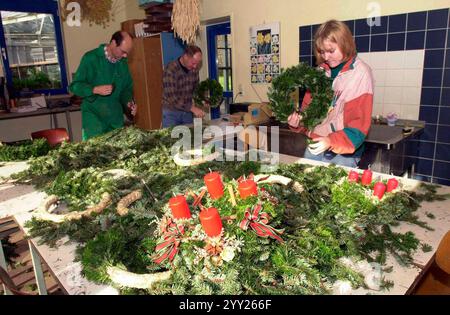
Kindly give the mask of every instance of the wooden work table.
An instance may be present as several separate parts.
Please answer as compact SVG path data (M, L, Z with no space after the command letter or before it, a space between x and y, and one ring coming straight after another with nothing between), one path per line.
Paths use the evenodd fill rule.
M431 259L440 241L450 227L450 199L445 201L423 202L416 213L420 220L427 222L434 230L429 231L418 226L403 222L392 230L398 232L412 231L419 240L432 246L434 251L426 253L419 249L414 256L414 265L407 267L400 266L391 255L387 258L387 266L393 266L393 272L384 274L385 278L394 282L394 287L387 291L372 291L361 288L352 292L355 294L405 294L419 275L424 267ZM46 245L38 245L38 239L30 239L30 246L31 250L45 261L51 271L67 294L118 294L117 290L110 286L98 285L87 280L81 276L82 265L78 262L74 262L76 243L65 243L67 239L60 240L57 248L51 248ZM45 198L47 194L35 190L31 185L20 185L16 186L12 183L1 179L28 167L24 161L17 163L4 163L0 165L0 219L12 215L25 232L28 230L24 227L25 222L31 219L32 215L31 211L37 208ZM313 161L285 155L278 155L281 163L296 163L316 165L326 165L325 163ZM421 182L416 180L399 178L408 190L414 190ZM450 186L440 186L438 193L450 193ZM374 178L388 176L382 174L374 173ZM427 217L426 213L431 213L435 216L434 220Z

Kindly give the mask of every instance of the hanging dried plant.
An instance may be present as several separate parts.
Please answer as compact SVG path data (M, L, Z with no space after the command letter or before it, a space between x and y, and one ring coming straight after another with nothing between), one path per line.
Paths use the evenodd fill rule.
M104 28L108 27L108 23L114 20L113 5L113 0L65 0L61 2L61 17L64 22L71 11L67 9L67 5L72 2L75 2L79 4L81 9L81 21L88 21L90 26L94 25L100 25Z
M193 44L195 41L197 31L200 25L199 0L176 0L173 8L172 17L172 28L175 34L188 44Z

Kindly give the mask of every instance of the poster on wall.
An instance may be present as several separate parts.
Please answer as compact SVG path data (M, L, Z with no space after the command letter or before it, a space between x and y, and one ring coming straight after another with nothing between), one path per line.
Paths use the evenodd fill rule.
M280 22L261 25L250 27L250 45L251 67L251 83L256 84L266 84L271 83L274 78L280 74Z

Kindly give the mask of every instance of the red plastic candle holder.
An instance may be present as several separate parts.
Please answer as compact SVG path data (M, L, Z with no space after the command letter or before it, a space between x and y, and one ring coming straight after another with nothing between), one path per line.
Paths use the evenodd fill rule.
M387 192L390 192L396 189L397 188L399 183L397 179L393 178L392 178L388 180L387 187Z
M201 211L199 216L202 227L206 234L210 237L212 237L219 236L222 230L222 222L219 214L217 209L215 208L209 208Z
M361 184L364 185L370 185L372 181L372 171L370 170L365 170L361 178Z
M238 188L240 196L243 199L245 199L251 196L257 196L258 193L256 181L255 183L253 180L245 180L239 183Z
M191 214L186 199L183 195L180 195L170 198L169 202L169 206L172 212L173 218L176 219L187 219L191 218Z
M210 172L204 176L204 181L209 193L211 198L214 199L218 199L223 196L224 192L224 187L221 178L220 174L217 172Z
M386 186L385 184L381 182L377 182L374 186L374 190L373 195L376 196L381 200L386 190Z

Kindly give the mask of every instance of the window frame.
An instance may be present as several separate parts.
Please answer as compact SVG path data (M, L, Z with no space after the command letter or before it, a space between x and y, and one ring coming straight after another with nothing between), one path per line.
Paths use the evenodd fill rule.
M33 92L40 94L52 95L59 94L64 94L68 93L68 85L67 72L65 60L65 55L62 32L62 27L60 18L58 1L54 0L33 0L32 2L28 0L16 0L12 1L0 1L0 11L7 11L24 12L48 14L52 14L54 23L56 44L58 53L58 59L61 75L61 88L55 89L41 89L33 90ZM7 49L6 48L6 42L3 29L3 22L0 14L0 45L3 52L4 49L4 53L2 53L2 58L4 74L8 82L12 82L12 72L10 68ZM4 54L6 54L6 58L4 58Z
M207 34L208 55L208 59L209 77L218 81L218 67L216 63L217 56L216 51L217 45L216 36L221 35L227 35L231 34L231 27L230 22L223 23L207 26L206 30ZM231 90L227 91L224 89L223 97L231 99L233 98L233 81L232 60L230 60L230 67L220 67L220 69L229 69L231 76L231 80L230 84ZM233 48L224 47L226 48L220 48L225 50L226 54L225 55L226 59L228 59L228 50L230 50L230 59L231 57L231 52Z

